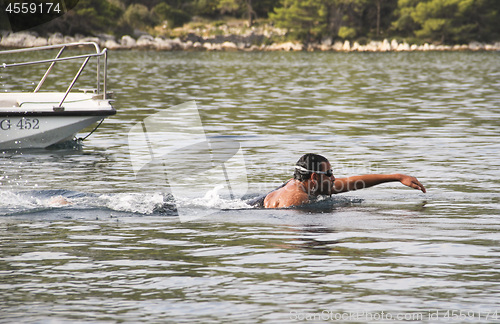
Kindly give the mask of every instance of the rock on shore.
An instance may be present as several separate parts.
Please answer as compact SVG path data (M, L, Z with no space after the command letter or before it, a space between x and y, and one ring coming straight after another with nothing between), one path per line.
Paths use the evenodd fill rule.
M20 32L16 33L0 32L0 48L25 48L48 45L52 45L82 41L97 42L101 47L105 47L111 50L121 50L136 49L165 51L180 50L231 51L326 51L349 52L394 52L417 51L500 51L500 41L493 44L485 44L473 41L468 44L446 45L425 44L421 45L402 43L395 40L371 41L366 44L346 41L342 42L338 41L334 42L330 39L326 39L319 43L304 44L297 42L274 43L267 45L265 35L252 34L245 36L232 35L208 37L204 38L194 34L189 34L182 40L178 38L173 39L143 35L136 39L127 35L118 40L112 35L102 35L98 37L72 36L65 36L59 33L52 34L48 37L41 37L31 32Z

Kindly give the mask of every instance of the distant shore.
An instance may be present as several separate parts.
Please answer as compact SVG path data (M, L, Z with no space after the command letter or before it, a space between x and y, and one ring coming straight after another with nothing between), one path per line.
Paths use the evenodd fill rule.
M174 51L297 51L324 51L347 52L399 52L422 51L500 51L500 42L489 44L474 42L467 44L447 45L423 44L419 45L385 39L381 41L370 41L365 44L360 44L359 42L323 40L322 42L305 44L297 42L270 43L265 35L256 34L242 35L222 35L205 37L194 34L187 34L182 40L178 37L173 39L148 35L142 35L136 38L126 35L118 39L110 35L102 35L98 37L74 36L65 36L59 33L52 34L47 37L39 37L36 33L28 32L8 33L10 32L0 32L0 48L23 48L68 43L80 41L91 41L111 50L130 50L134 49L143 50Z

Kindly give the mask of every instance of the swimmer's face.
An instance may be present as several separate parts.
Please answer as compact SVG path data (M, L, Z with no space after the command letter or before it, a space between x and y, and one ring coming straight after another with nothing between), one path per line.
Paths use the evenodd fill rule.
M331 168L331 164L328 162L321 162L320 167L321 173L317 173L318 188L316 192L316 194L321 195L330 195L332 194L332 190L333 184L335 180L335 177Z

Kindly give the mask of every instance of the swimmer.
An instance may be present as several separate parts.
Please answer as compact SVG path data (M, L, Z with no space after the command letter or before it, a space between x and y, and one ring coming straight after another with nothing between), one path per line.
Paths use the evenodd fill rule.
M326 158L320 155L310 153L302 156L297 162L295 167L294 178L290 180L280 187L267 194L263 200L263 206L266 208L279 208L302 205L310 202L312 198L322 195L330 195L371 187L382 183L398 181L409 187L426 192L425 187L414 177L402 174L373 174L354 176L343 178L335 178L329 162Z

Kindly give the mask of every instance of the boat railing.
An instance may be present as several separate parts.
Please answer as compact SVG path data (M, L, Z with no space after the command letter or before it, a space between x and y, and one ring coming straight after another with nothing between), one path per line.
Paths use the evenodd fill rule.
M51 45L29 48L16 49L0 51L0 54L16 54L30 52L59 49L57 54L53 59L36 60L13 63L1 63L0 68L8 68L15 67L50 63L50 65L33 91L38 92L41 88L57 62L83 60L83 62L68 87L56 108L61 108L68 95L87 65L90 59L95 57L97 61L96 76L96 98L107 99L107 50L105 47L102 51L97 43L93 42L78 42L74 43ZM95 53L92 53L62 57L63 52L67 49L73 47L80 48L78 47L93 46L95 49ZM101 73L102 75L102 83L101 80Z

